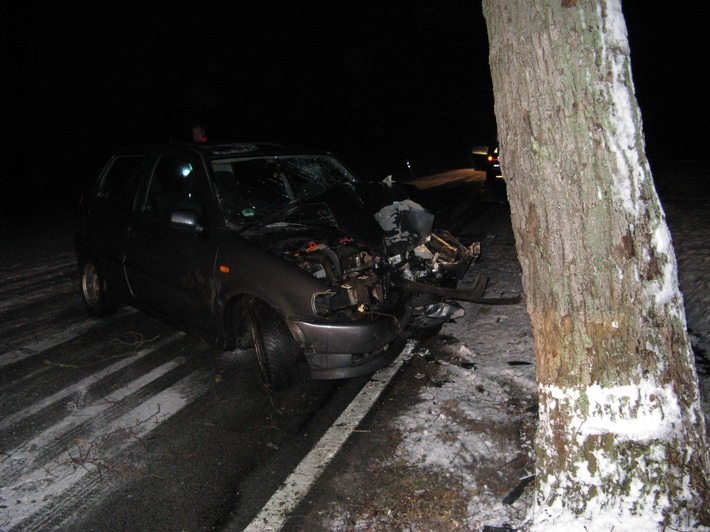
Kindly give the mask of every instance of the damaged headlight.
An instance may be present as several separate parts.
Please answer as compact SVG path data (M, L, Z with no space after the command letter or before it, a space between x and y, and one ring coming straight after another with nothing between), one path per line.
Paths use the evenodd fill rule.
M354 319L367 313L370 309L370 304L361 302L362 292L352 285L344 285L338 289L322 292L317 292L312 295L311 302L312 309L315 314L321 317L330 317L339 312L347 311L350 318Z
M325 317L331 314L331 300L335 294L335 292L331 290L323 292L316 292L312 294L311 301L311 306L313 313L321 317Z

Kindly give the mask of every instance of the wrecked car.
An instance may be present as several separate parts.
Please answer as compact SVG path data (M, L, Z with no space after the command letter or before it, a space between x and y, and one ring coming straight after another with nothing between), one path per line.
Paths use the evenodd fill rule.
M371 373L396 359L408 337L437 335L443 324L464 314L455 299L484 302L485 277L480 276L472 290L461 291L455 286L481 251L478 243L465 246L446 231L434 229L434 216L413 199L412 187L387 180L375 183L362 182L329 152L291 150L277 145L240 143L219 145L171 144L121 150L112 157L91 189L82 198L75 240L83 299L90 313L105 316L124 303L147 312L224 350L254 347L265 384L272 390L284 389L296 381L305 368L312 379L340 379Z

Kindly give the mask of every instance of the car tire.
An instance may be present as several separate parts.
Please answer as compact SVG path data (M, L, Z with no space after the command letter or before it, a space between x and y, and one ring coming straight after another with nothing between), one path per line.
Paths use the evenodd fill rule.
M289 329L281 317L267 305L263 302L255 301L250 304L248 310L248 324L252 335L257 358L260 367L262 380L268 391L277 392L285 390L293 386L298 377L298 348Z
M115 301L111 299L108 292L106 280L97 264L90 260L83 263L81 269L80 287L83 300L89 313L95 316L105 316L113 313L117 310L118 305Z

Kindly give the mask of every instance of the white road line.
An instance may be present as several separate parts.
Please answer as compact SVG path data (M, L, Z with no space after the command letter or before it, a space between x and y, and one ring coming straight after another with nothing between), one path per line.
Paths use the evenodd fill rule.
M105 377L120 370L134 362L138 359L152 352L178 338L185 335L185 333L179 332L167 336L155 342L133 354L127 353L126 358L92 374L84 379L62 389L56 393L41 400L24 409L17 412L11 415L5 416L0 423L0 430L8 427L27 417L36 413L57 401L84 390L92 384Z
M377 371L371 379L323 436L318 443L301 462L274 494L260 512L244 530L244 532L275 532L282 528L291 513L305 496L350 435L364 418L403 363L410 356L415 345L415 341L410 341L401 355L390 365Z
M107 321L98 321L94 319L88 319L84 321L70 326L61 332L47 337L35 342L28 344L17 349L0 355L0 368L23 360L45 350L56 346L76 337L90 329L107 323ZM122 311L114 317L120 318L138 311L130 308Z

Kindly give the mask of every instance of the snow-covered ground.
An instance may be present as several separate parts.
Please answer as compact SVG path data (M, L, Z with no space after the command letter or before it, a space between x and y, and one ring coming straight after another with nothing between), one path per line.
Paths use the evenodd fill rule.
M442 515L440 519L395 507L373 492L366 505L344 508L332 513L329 528L341 530L386 530L391 527L407 530L438 529L448 518L450 530L493 531L522 525L531 505L532 488L523 489L534 472L533 445L537 399L534 350L531 326L524 304L486 307L464 303L468 314L464 320L446 325L441 336L416 348L411 356L429 360L434 369L415 375L428 383L420 388L418 400L395 418L399 437L395 454L380 461L381 469L416 466L425 475L434 475L460 494L459 503L465 506L465 518ZM710 386L706 355L710 340L710 248L707 230L710 225L710 194L692 187L703 176L666 173L675 169L660 166L664 176L656 178L674 241L692 345L698 354L698 367L706 417L710 414ZM482 243L483 255L466 279L470 281L478 269L490 275L488 296L516 294L521 290L520 270L511 233L489 233ZM518 493L500 481L502 471L520 481ZM600 524L598 530L608 530L609 526ZM625 529L620 522L614 530ZM422 508L414 502L409 508ZM426 511L432 512L431 501ZM427 368L426 362L417 366Z
M444 348L452 355L448 361L439 355L441 386L423 387L420 403L402 413L399 424L402 434L402 450L410 459L423 466L442 469L447 475L460 475L462 485L469 488L467 529L477 530L484 525L517 524L524 518L529 502L526 496L511 505L502 503L503 498L494 485L481 484L480 475L490 463L499 467L522 459L522 455L533 453L534 426L516 438L514 426L525 425L525 418L533 419L537 400L534 349L532 331L525 304L485 307L463 303L467 311L466 319L446 325L442 333L456 340L446 342ZM498 240L492 235L481 244L486 251L474 269L485 271L491 279L487 292L489 296L517 294L521 291L520 271L513 242L509 240ZM532 459L527 459L524 468L516 473L522 480L534 473ZM418 355L427 356L425 350Z

